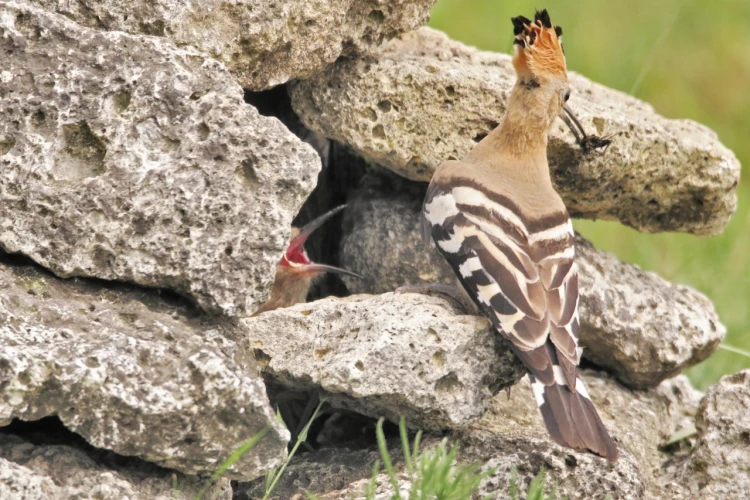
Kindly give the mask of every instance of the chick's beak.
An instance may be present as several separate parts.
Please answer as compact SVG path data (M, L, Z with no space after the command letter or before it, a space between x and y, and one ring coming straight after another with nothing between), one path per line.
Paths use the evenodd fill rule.
M309 236L323 224L344 209L347 205L341 205L318 217L300 228L298 233L291 241L286 255L292 255L298 252L303 252L303 246ZM323 264L311 263L299 264L294 266L302 272L315 274L328 272L361 278L362 276L350 271L340 268Z
M327 265L322 264L310 263L300 267L306 272L315 273L323 273L327 272L350 276L357 278L362 279L362 276L356 273L349 271L345 269Z

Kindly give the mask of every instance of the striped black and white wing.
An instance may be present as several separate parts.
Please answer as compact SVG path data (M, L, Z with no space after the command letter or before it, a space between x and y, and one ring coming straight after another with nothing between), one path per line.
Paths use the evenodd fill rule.
M526 214L510 199L471 180L454 178L445 183L433 181L426 196L423 213L427 227L437 247L449 262L464 287L480 309L489 317L496 329L510 341L514 350L529 371L532 388L550 434L557 443L580 449L588 449L611 460L616 459L617 451L590 400L576 369L581 353L578 343L578 282L575 261L574 233L568 214L562 211L536 217Z

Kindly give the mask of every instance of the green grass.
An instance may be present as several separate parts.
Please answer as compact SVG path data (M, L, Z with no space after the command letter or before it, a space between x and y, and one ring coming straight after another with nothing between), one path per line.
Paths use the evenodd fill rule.
M402 417L399 426L404 462L403 473L405 477L400 479L398 473L392 463L383 429L383 421L382 417L377 424L377 440L382 462L395 493L391 496L392 500L469 500L484 479L494 473L493 469L481 472L479 465L465 465L457 461L458 445L448 446L447 439L443 439L437 446L426 450L420 450L422 432L418 432L413 442L409 443L405 421ZM365 493L365 499L370 500L375 499L377 477L379 473L379 462L374 466L371 480ZM402 495L400 484L408 481L410 485L408 494Z
M257 444L268 432L271 428L269 425L247 440L234 451L219 467L209 480L193 499L196 500L201 500L210 487L218 481L227 472L229 468L247 453L254 448ZM176 476L173 476L173 491L177 490Z
M521 0L439 0L433 9L430 25L445 32L453 38L483 49L510 53L512 43L511 16L533 14L535 8L548 8L554 23L563 26L568 67L596 81L636 96L652 104L658 112L668 117L693 119L715 129L724 144L733 150L744 165L750 164L750 101L747 89L750 71L750 0L719 0L712 2L697 0L632 0L625 2L603 2L599 0L548 0L544 2ZM692 286L710 297L728 331L726 345L750 352L750 211L746 200L750 199L750 184L744 175L739 187L739 208L724 233L715 238L699 238L682 234L642 234L613 222L577 221L576 228L598 247L675 282ZM721 349L706 361L690 370L688 374L697 387L704 389L723 375L750 367L750 357Z

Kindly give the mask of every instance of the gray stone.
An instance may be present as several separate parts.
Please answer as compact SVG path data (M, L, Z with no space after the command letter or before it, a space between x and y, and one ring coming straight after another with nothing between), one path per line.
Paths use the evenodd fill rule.
M529 482L543 467L546 471L546 483L549 491L554 486L560 498L581 499L603 499L610 495L612 499L639 499L658 491L657 477L662 458L658 448L675 430L675 416L683 410L671 405L666 394L682 382L667 381L656 389L633 392L602 373L584 369L582 375L605 423L621 450L620 460L613 464L590 454L576 452L559 446L550 441L526 379L514 387L509 401L503 393L495 396L489 409L482 418L461 430L450 433L447 437L449 443L459 442L459 460L464 463L479 463L483 470L495 468L495 472L481 484L480 493L499 499L510 498L509 486L513 467L517 469L520 498L525 498ZM371 449L356 451L336 449L293 459L276 492L279 500L307 490L326 500L362 499L375 461L381 458L377 452ZM390 453L399 472L400 488L408 494L409 476L403 470L401 446L397 441L390 443ZM387 477L381 474L377 481L377 498L390 499L393 489ZM426 449L436 445L440 438L426 434L421 449ZM256 498L257 487L249 492L249 498Z
M209 480L173 473L142 461L117 459L98 450L82 449L62 444L48 445L36 445L12 435L0 435L0 498L18 500L61 500L91 498L102 500L134 500L139 499L162 500L192 500ZM203 500L229 500L233 497L229 480L223 479L203 493Z
M719 382L708 390L700 405L696 421L698 435L694 449L683 461L670 464L663 479L671 491L682 494L683 498L704 498L743 499L750 498L750 405L750 370L745 370L736 374L723 377Z
M509 55L479 51L448 39L444 34L426 27L389 42L374 58L344 59L315 78L291 86L292 105L309 128L351 146L360 153L410 179L427 181L441 161L463 158L477 142L501 122L515 76ZM614 133L613 143L605 153L583 155L561 120L552 130L548 150L554 184L574 217L613 219L642 231L682 231L702 235L719 234L736 208L736 191L740 170L739 162L710 129L689 120L669 120L655 113L649 104L592 82L576 73L569 73L573 90L570 104L588 132L606 136Z
M661 383L656 389L661 395L665 397L669 407L673 425L677 431L694 427L696 418L700 404L705 394L694 388L686 375L679 375Z
M136 34L166 36L179 46L191 45L224 63L241 85L256 90L266 89L295 78L306 78L321 70L341 56L369 52L385 40L424 24L429 16L429 9L436 0L286 0L275 2L264 0L209 0L191 3L175 0L87 1L65 0L30 0L52 12L59 12L81 24L97 29L118 30Z
M32 267L0 264L0 402L0 426L9 424L13 419L34 420L56 414L65 426L95 446L142 459L189 474L212 474L237 447L266 427L271 428L261 442L229 469L229 477L253 479L285 458L289 432L278 422L266 396L265 387L249 357L238 357L235 362L236 346L222 335L223 328L206 323L199 317L190 318L185 306L171 305L154 292L108 287L82 280L62 281Z
M238 344L244 353L255 355L262 370L291 390L322 389L331 405L375 417L384 416L395 422L403 415L411 426L432 429L463 426L483 413L494 392L517 381L524 373L521 365L502 340L491 329L488 321L481 317L456 314L443 299L424 295L388 293L376 296L357 295L342 299L330 298L267 312L255 317L240 320Z
M645 272L637 266L621 262L612 255L595 249L589 242L579 237L576 246L579 273L581 330L580 337L585 347L584 358L613 372L623 382L635 388L653 387L663 380L673 376L706 359L716 350L726 334L726 329L720 321L710 300L700 293L686 286L671 284L652 272Z
M621 262L613 256L595 249L580 236L577 245L581 299L580 305L581 337L585 358L615 374L622 382L637 388L652 387L705 359L713 352L724 337L726 330L720 322L710 301L699 293L685 286L670 284L655 274L643 271L636 266ZM340 255L342 266L363 276L362 280L344 278L351 293L383 293L404 285L437 282L459 286L452 269L431 243L423 243L420 228L420 215L425 186L389 176L372 176L364 180L359 191L352 194L345 214Z
M305 491L328 498L334 492L343 490L355 494L360 494L365 491L363 486L360 490L352 485L362 480L366 483L371 476L373 466L376 460L380 460L380 454L374 445L366 449L355 449L343 447L324 448L308 455L294 458L275 488L271 498L281 500L293 499L298 494ZM253 499L261 499L266 491L264 481L258 479L252 483L239 485L238 491L240 500ZM395 464L399 466L402 461L397 443L389 442L389 449ZM352 495L341 497L345 500L351 500Z
M277 263L287 245L291 221L315 185L321 162L312 148L292 135L277 119L263 117L243 102L243 91L221 64L189 48L177 48L165 39L86 29L61 16L19 3L0 1L0 48L4 54L0 78L0 199L0 248L24 254L60 276L88 276L172 289L195 300L206 310L234 315L253 311L267 300Z

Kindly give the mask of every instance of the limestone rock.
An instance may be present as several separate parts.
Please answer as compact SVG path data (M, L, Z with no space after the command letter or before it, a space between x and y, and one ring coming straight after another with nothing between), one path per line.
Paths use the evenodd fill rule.
M516 382L523 375L523 368L502 340L491 331L488 321L481 317L457 315L443 299L424 295L388 293L376 296L357 295L342 299L332 298L272 311L240 321L241 338L237 339L241 349L255 354L262 369L291 390L306 390L319 387L327 394L330 405L375 417L384 416L395 422L403 415L412 426L433 429L463 426L483 413L493 392Z
M490 498L509 498L509 487L512 469L517 468L519 474L518 485L523 499L531 479L544 467L548 489L554 485L560 498L581 499L603 499L610 495L612 499L641 499L656 488L656 477L662 459L658 447L675 430L669 400L662 392L670 390L671 382L665 382L663 388L641 391L632 391L620 385L609 376L586 369L582 375L605 423L621 450L620 460L613 464L590 454L576 452L550 442L526 379L513 388L510 400L503 394L497 394L483 417L464 429L447 435L449 443L459 441L459 460L464 463L479 463L483 469L496 468L495 473L482 483L478 498L488 494ZM336 453L324 450L319 455L294 458L278 487L279 498L290 498L293 494L308 490L324 500L347 500L351 498L363 498L374 461L380 458L376 451L368 449L358 451L340 450ZM384 475L378 478L378 498L389 499L392 487ZM398 468L402 467L400 443L394 442L389 450ZM434 446L441 438L427 434L423 441L422 450ZM408 475L401 474L401 487L408 487Z
M169 471L141 461L131 460L110 456L100 450L86 449L60 444L36 446L14 435L0 435L0 498L18 500L65 500L73 498L94 498L104 500L138 499L167 500L192 500L208 480L179 474L174 475ZM221 480L203 495L204 500L229 500L233 497L229 480Z
M589 242L579 237L576 246L579 269L579 285L582 296L580 304L581 326L581 339L586 348L583 355L586 359L615 373L620 380L635 388L653 387L666 378L671 377L704 360L714 352L726 334L726 329L717 316L713 305L708 298L687 286L671 284L652 272L646 272L636 266L622 262L612 255L595 249Z
M448 39L444 34L426 27L389 42L374 58L344 59L315 78L291 86L292 105L309 128L351 146L361 154L410 179L428 181L436 167L445 160L462 158L503 119L507 97L515 79L510 55L479 51ZM569 103L588 132L604 135L616 134L606 153L583 155L562 120L552 130L548 149L553 181L573 217L613 219L642 231L682 231L700 235L719 234L736 208L736 190L741 166L734 154L720 143L715 133L703 126L688 120L670 120L659 116L648 104L570 73L573 94Z
M68 17L91 28L123 31L136 34L166 36L179 46L191 45L224 63L242 86L256 90L266 89L296 78L306 78L321 70L341 56L368 52L386 40L426 23L435 0L299 0L272 2L265 0L211 0L190 3L174 0L89 1L55 0L30 0L35 4Z
M204 323L200 317L190 319L184 306L172 305L152 292L109 287L81 280L62 281L32 267L0 264L0 415L0 427L16 418L29 421L56 414L68 429L82 436L92 445L145 460L189 474L212 474L239 445L270 425L270 430L255 448L230 468L229 477L252 478L279 464L285 456L289 432L279 424L268 401L263 382L245 357L234 361L235 344L224 337L221 328Z
M342 495L342 500L350 500L365 491L365 487L357 488L353 484L363 480L367 482L371 476L373 465L381 457L374 442L372 446L366 449L356 449L341 447L323 448L302 458L300 457L293 458L290 464L274 490L271 499L293 499L296 494L306 491L328 498L332 492L343 490L353 493L349 495ZM237 489L236 500L253 500L262 498L265 491L265 483L261 480L257 480L252 483L241 484ZM397 449L398 443L388 442L389 450L396 466L400 466L401 454Z
M615 374L622 382L637 388L652 387L705 359L715 350L725 334L725 328L720 322L710 301L699 293L685 286L670 284L655 274L643 271L636 266L621 262L613 256L595 249L582 238L578 238L577 245L581 299L580 305L581 337L585 358ZM343 225L343 235L340 254L342 266L362 275L363 280L345 279L351 293L382 293L407 284L438 282L459 286L452 270L432 244L423 242L420 230L420 214L425 185L413 183L390 176L370 176L350 198Z
M700 405L696 421L698 434L696 444L692 452L683 463L672 464L666 478L672 480L672 486L678 485L686 489L685 498L711 498L744 499L750 497L750 478L747 473L750 468L750 449L748 445L750 438L750 370L745 370L736 374L723 377L717 384L709 389Z
M221 64L189 48L178 48L164 39L85 29L61 16L19 3L2 1L0 5L0 47L4 55L0 78L0 203L0 248L25 254L60 276L87 276L170 289L194 299L205 309L230 315L252 312L267 299L277 263L287 245L291 221L314 186L321 162L311 147L297 139L275 119L263 117L243 102L243 91Z

